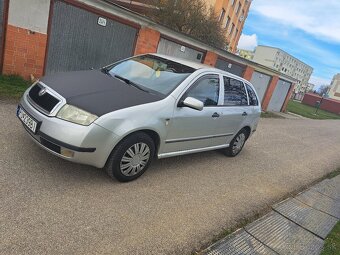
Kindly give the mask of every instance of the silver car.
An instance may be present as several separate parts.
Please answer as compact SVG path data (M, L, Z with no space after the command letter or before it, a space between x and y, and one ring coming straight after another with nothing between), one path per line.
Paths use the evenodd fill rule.
M248 81L223 71L200 64L156 54L147 54L126 59L97 70L69 72L45 76L35 83L25 92L17 109L17 115L30 137L44 149L64 159L105 169L110 176L124 182L133 180L144 174L154 157L161 158L219 149L223 149L226 155L233 157L240 153L247 139L255 132L261 112L261 106L254 88Z

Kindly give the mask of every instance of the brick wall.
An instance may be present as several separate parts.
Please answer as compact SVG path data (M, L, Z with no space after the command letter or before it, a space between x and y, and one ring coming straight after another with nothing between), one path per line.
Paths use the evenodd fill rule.
M207 51L206 56L205 54L204 64L205 64L215 67L217 60L218 56L217 54L213 52Z
M17 74L22 76L26 79L29 79L31 74L37 77L42 76L44 63L45 53L47 42L47 35L35 32L31 32L26 29L16 27L8 24L5 42L3 69L3 74Z
M283 105L281 110L282 112L286 112L286 109L290 99L293 93L295 86L295 84L292 84L290 87L289 92L288 92Z
M325 97L322 101L320 108L321 109L334 113L339 114L340 116L340 101L332 99L325 99ZM302 101L302 103L307 105L314 106L315 106L317 101L321 101L322 98L319 95L311 93L306 93Z
M247 66L245 72L244 70L243 78L249 81L250 81L254 72L254 68L249 66Z
M157 31L150 28L144 27L142 27L139 31L138 37L137 39L135 51L135 55L143 54L148 53L155 53L157 52L158 44L160 40L160 32Z

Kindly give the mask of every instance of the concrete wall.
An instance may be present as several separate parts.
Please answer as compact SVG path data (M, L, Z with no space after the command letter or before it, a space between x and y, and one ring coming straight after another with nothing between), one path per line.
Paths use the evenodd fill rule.
M46 34L47 30L48 18L49 14L50 0L10 0L8 19L8 23L13 26L31 30L37 32Z

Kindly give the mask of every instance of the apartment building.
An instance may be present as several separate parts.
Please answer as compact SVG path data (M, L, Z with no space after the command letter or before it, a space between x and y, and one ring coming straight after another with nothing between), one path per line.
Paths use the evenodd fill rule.
M254 56L254 51L246 50L242 49L238 49L238 55L243 58L250 60L252 60Z
M278 48L267 46L261 46L256 47L253 59L254 62L267 66L282 73L292 77L298 81L295 87L295 93L305 93L308 86L308 82L310 78L313 71L313 68L296 58L284 51Z
M329 92L329 97L333 99L340 100L340 72L333 77L333 78Z
M238 43L242 32L245 21L248 15L249 9L251 4L251 0L207 0L207 4L214 8L215 11L219 18L219 20L225 31L225 35L227 40L228 45L227 45L226 49L234 53L236 52Z

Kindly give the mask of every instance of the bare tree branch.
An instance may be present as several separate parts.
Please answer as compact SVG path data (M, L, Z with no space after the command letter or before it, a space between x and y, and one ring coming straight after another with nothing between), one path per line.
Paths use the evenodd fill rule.
M153 5L156 6L148 14L152 19L159 23L169 27L179 32L186 34L206 43L210 45L224 49L227 45L225 35L217 16L212 8L207 8L205 0L151 0Z

